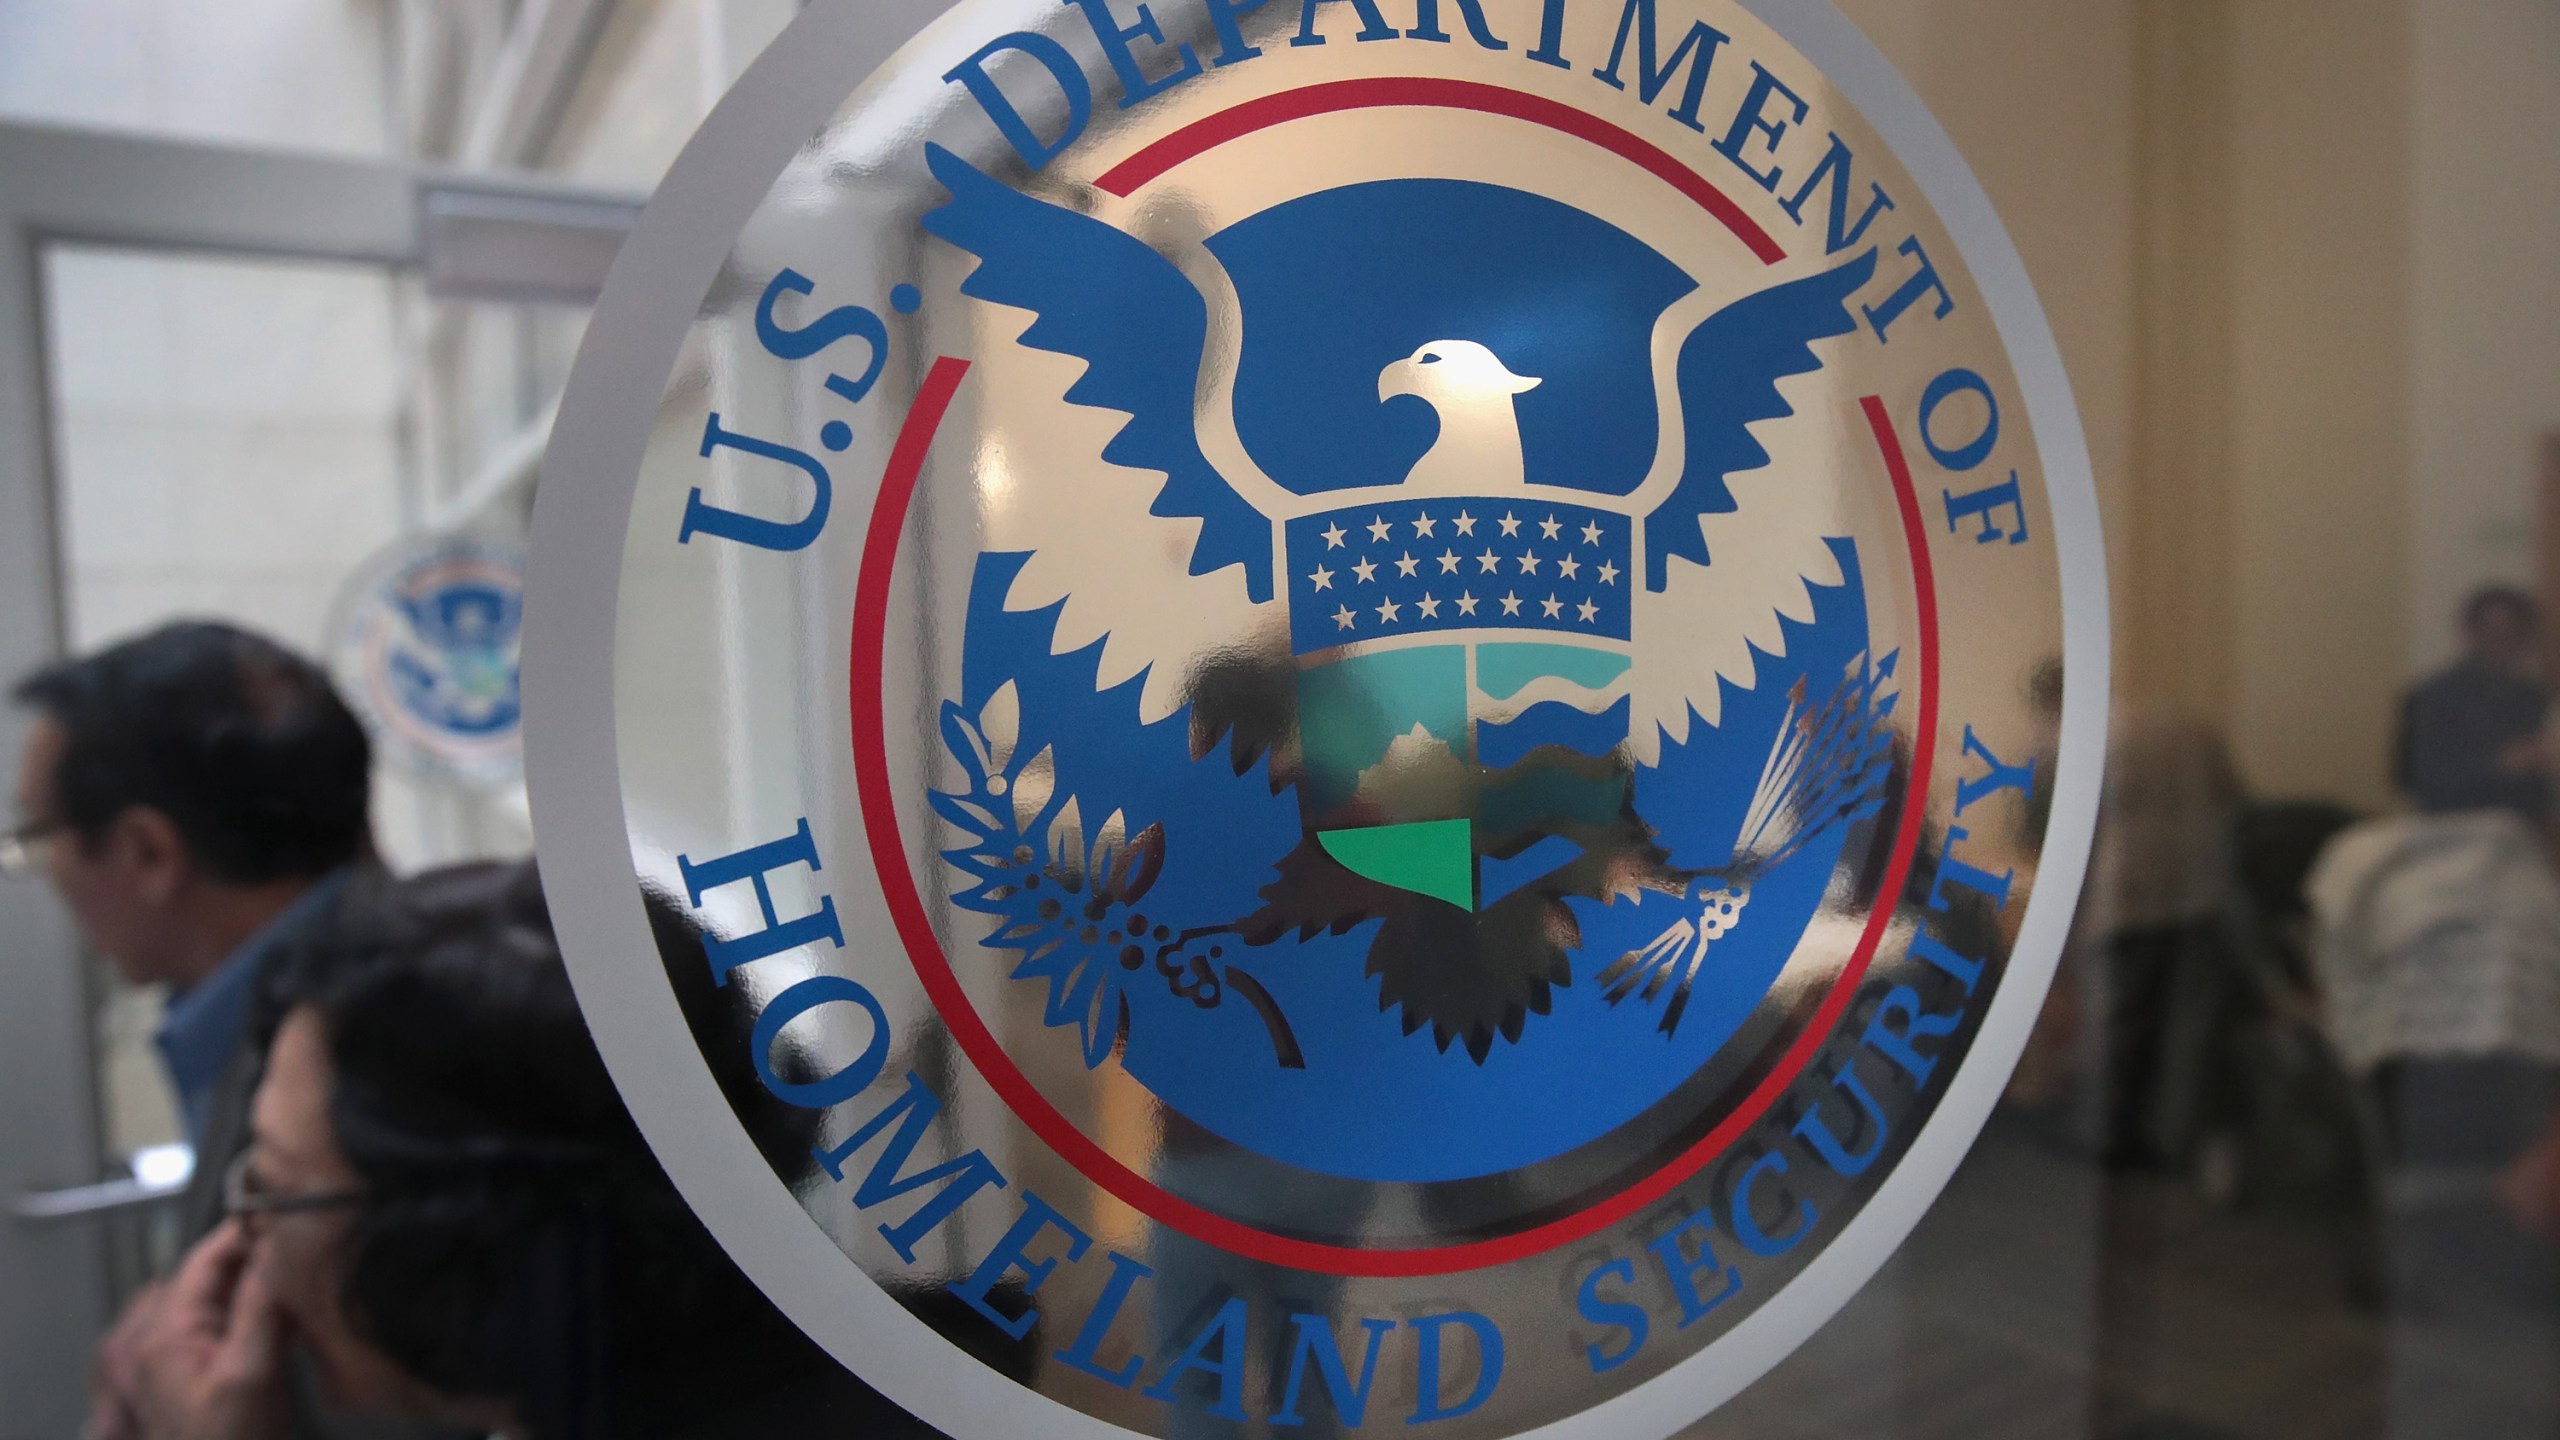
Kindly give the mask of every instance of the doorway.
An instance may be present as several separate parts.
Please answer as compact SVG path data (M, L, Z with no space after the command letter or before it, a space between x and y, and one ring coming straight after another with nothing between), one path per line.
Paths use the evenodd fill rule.
M463 179L397 163L243 150L32 126L0 125L0 680L179 618L228 619L325 660L334 619L369 560L411 536L520 529L555 397L616 244L638 210L637 198L528 178ZM125 989L83 955L42 886L8 880L0 892L0 1109L0 1440L77 1433L91 1342L127 1292L169 1257L165 1199L191 1168L151 1040L159 997ZM383 756L376 779L376 838L398 868L530 850L521 786L430 773ZM0 747L17 754L25 716L0 706Z

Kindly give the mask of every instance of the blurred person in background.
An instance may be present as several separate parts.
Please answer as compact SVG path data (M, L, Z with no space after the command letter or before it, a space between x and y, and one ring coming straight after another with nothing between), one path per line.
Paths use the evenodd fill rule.
M2393 1320L2390 1402L2394 1436L2459 1440L2485 1432L2463 1414L2482 1365L2535 1380L2533 1433L2560 1433L2560 1384L2551 1362L2560 1349L2560 1256L2531 1236L2556 1168L2544 1158L2560 1093L2560 882L2549 853L2552 788L2544 729L2551 700L2538 667L2536 603L2521 591L2495 586L2476 591L2461 612L2465 657L2412 690L2403 711L2398 764L2417 811L2348 828L2324 849L2306 887L2314 917L2313 950L2326 1031L2347 1072L2369 1086L2385 1132L2381 1211Z
M2238 771L2217 728L2195 716L2124 707L2113 718L2099 826L2075 932L2081 996L2098 1021L2095 1125L2102 1155L2112 1167L2135 1169L2182 1165L2198 1133L2216 1014L2233 958L2222 928L2235 882L2233 824L2245 798Z
M253 1144L229 1175L230 1218L199 1246L110 1369L119 1409L92 1440L277 1440L287 1433L283 1356L304 1347L332 1401L357 1414L408 1416L517 1440L733 1437L823 1427L859 1439L932 1435L834 1363L753 1289L678 1195L627 1113L581 1019L530 864L441 871L352 899L326 957L298 983L254 1107ZM710 976L682 920L659 907L651 915L672 970Z
M2513 587L2489 586L2469 597L2462 612L2463 658L2413 689L2403 707L2397 768L2399 781L2423 813L2442 814L2507 809L2540 826L2547 819L2553 799L2550 756L2543 737L2551 696L2539 666L2537 602Z
M352 872L370 862L370 743L359 723L315 664L262 637L219 623L181 623L32 673L15 686L15 699L36 714L17 772L17 823L0 844L0 866L49 879L86 940L130 985L167 987L167 1010L155 1037L198 1167L183 1208L186 1239L199 1237L219 1219L219 1170L245 1141L245 1116L275 1017L269 987L280 955L325 914Z
M167 987L166 1011L154 1037L197 1165L180 1204L181 1237L191 1243L221 1220L221 1169L246 1143L247 1113L279 1010L272 991L284 955L324 918L353 873L370 862L370 744L362 727L315 664L262 637L219 623L180 623L25 676L13 697L36 714L15 780L16 825L0 841L0 867L50 880L87 943L130 985ZM127 1338L146 1305L137 1301L100 1348L102 1359Z

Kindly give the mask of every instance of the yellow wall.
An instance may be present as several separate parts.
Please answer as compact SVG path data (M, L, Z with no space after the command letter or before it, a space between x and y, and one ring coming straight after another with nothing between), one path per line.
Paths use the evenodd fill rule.
M2529 512L2530 414L2560 423L2560 354L2525 381L2492 356L2479 318L2444 300L2503 305L2504 344L2560 345L2560 304L2516 295L2560 289L2560 212L2551 175L2560 147L2560 17L2542 0L2427 0L2425 44L2414 0L1844 0L1845 7L1913 81L1967 152L2016 237L2052 316L2091 434L2117 590L2120 694L2141 708L2190 710L2222 723L2255 790L2387 805L2390 720L2415 659L2412 615L2436 612L2470 583L2487 535L2510 534ZM2468 490L2449 506L2412 492L2413 454L2461 451ZM2498 245L2477 203L2502 179L2495 224L2538 243ZM2529 548L2508 539L2488 546L2520 566Z
M2235 416L2233 532L2235 583L2232 727L2243 774L2266 793L2328 795L2371 806L2386 803L2392 714L2407 671L2411 115L2408 0L2261 0L2236 7Z
M2134 162L2135 73L2131 64L2136 0L1840 0L1840 4L1919 91L1975 169L2016 240L2057 334L2081 406L2107 520L2110 552L2121 560L2133 432Z
M2483 580L2531 581L2537 459L2545 437L2560 428L2560 5L2550 0L2425 0L2424 23L2415 28L2415 303L2411 626L2420 663L2438 664L2454 646L2450 618L2465 591Z

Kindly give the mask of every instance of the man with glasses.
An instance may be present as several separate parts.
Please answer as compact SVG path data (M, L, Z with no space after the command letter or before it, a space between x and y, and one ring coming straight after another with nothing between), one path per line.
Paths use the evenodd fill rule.
M14 697L37 717L22 754L16 788L17 822L0 841L0 870L47 879L65 901L85 939L130 984L168 987L166 1016L155 1038L200 1164L184 1208L190 1239L220 1219L220 1176L244 1142L245 1114L276 1017L268 992L292 941L325 911L350 871L370 858L368 738L317 666L265 639L223 624L183 623L43 669L18 682Z

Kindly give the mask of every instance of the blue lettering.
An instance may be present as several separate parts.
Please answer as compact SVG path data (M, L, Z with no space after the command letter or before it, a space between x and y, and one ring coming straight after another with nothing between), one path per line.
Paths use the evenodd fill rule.
M1038 1320L1038 1306L1027 1302L1061 1263L1057 1258L1031 1259L1027 1249L1045 1227L1058 1230L1066 1239L1065 1263L1078 1261L1090 1247L1090 1237L1027 1188L1022 1194L1024 1211L967 1279L951 1288L953 1294L1016 1340L1024 1337ZM1019 1269L1027 1305L1020 1316L1007 1316L994 1306L989 1296L1009 1271Z
M902 1175L943 1106L938 1096L913 1072L907 1073L907 1090L853 1135L836 1147L813 1152L832 1179L842 1182L845 1162L896 1121L899 1127L889 1136L881 1155L857 1185L853 1201L863 1211L938 1182L948 1182L903 1223L878 1229L904 1261L914 1262L916 1244L983 1189L1006 1187L1003 1176L983 1153L976 1150L914 1175Z
M823 463L804 452L725 430L716 411L709 416L699 455L706 460L725 447L790 465L807 474L815 489L809 512L797 522L776 522L711 505L699 487L691 489L680 529L679 542L688 544L698 532L777 552L797 551L814 543L825 526L831 507L832 481Z
M1809 112L1808 104L1756 60L1753 64L1755 78L1728 134L1711 146L1765 190L1774 193L1784 171L1773 163L1765 172L1755 169L1745 152L1755 136L1765 137L1763 143L1772 159L1791 124L1801 123ZM1770 100L1783 96L1792 111L1790 119L1773 118L1768 111Z
M829 374L825 387L851 403L861 403L876 384L886 364L889 339L885 323L871 310L858 306L841 306L796 331L782 327L774 312L784 294L808 295L814 292L814 283L793 270L785 269L769 284L759 300L756 317L757 334L764 347L778 358L794 361L806 359L845 339L862 339L868 346L868 361L861 377L849 380L841 374Z
M1579 1290L1578 1309L1583 1319L1593 1324L1625 1330L1627 1341L1613 1354L1606 1353L1598 1342L1588 1347L1585 1353L1592 1373L1601 1375L1622 1365L1641 1350L1649 1338L1649 1317L1640 1304L1602 1299L1598 1290L1602 1281L1614 1278L1624 1285L1633 1286L1637 1280L1633 1262L1618 1258L1596 1268L1586 1276Z
M1864 1115L1859 1128L1870 1136L1864 1152L1851 1153L1822 1118L1820 1097L1792 1129L1793 1136L1805 1142L1832 1171L1844 1178L1855 1178L1864 1173L1881 1154L1888 1132L1883 1109L1857 1074L1853 1056L1833 1077L1832 1088L1850 1094Z
M758 1017L751 1036L751 1055L759 1077L771 1093L798 1108L827 1109L853 1098L878 1079L887 1062L891 1028L880 1003L867 988L843 976L819 975L798 981L768 1003ZM862 1055L827 1079L805 1082L785 1081L772 1066L771 1053L787 1024L818 1006L831 1002L856 1004L870 1016L870 1038Z
M1639 99L1646 104L1653 104L1686 62L1689 75L1680 105L1670 113L1674 120L1702 134L1705 129L1698 116L1715 57L1730 37L1698 20L1666 63L1656 65L1659 48L1657 0L1626 0L1608 65L1591 73L1617 90L1627 88L1619 75L1632 34L1637 43Z
M1935 377L1924 392L1920 414L1920 430L1924 445L1938 465L1956 472L1970 471L1983 463L1995 449L2000 427L1999 407L1991 385L1978 373L1958 367ZM1964 392L1979 395L1986 408L1982 429L1974 439L1961 446L1947 446L1938 439L1937 420L1942 405Z
M1119 105L1124 110L1202 73L1202 65L1188 44L1175 45L1176 64L1164 76L1150 80L1131 43L1141 39L1161 48L1167 39L1148 5L1141 3L1136 8L1136 23L1123 28L1112 14L1108 0L1065 0L1081 9L1121 82L1124 93Z
M1211 68L1221 68L1258 57L1264 52L1246 42L1238 18L1259 9L1269 0L1200 0L1220 40L1220 50Z
M1217 1401L1206 1408L1209 1414L1237 1422L1247 1419L1242 1409L1247 1319L1246 1304L1242 1298L1229 1298L1166 1369L1156 1384L1142 1392L1148 1398L1165 1402L1177 1401L1177 1383L1188 1371L1195 1370L1217 1377ZM1217 1346L1217 1358L1213 1361L1205 1357L1213 1340Z
M998 37L944 75L945 81L964 85L1002 135L1036 172L1078 140L1091 119L1092 89L1074 56L1055 40L1039 33L1021 32ZM1023 54L1040 63L1058 85L1067 110L1066 122L1057 138L1045 140L989 74L986 65L996 55L1007 50Z
M1399 39L1399 33L1381 14L1374 0L1348 0L1358 13L1363 27L1354 42L1367 42ZM1327 39L1315 30L1320 7L1340 0L1302 0L1302 21L1299 34L1290 41L1291 47L1309 47L1325 45Z
M1453 0L1474 42L1482 48L1491 51L1508 51L1509 45L1492 33L1482 9L1481 0ZM1439 20L1440 0L1417 0L1417 24L1405 32L1406 37L1437 43L1451 43L1451 36L1441 28Z
M1691 1214L1672 1230L1646 1247L1662 1268L1682 1306L1681 1330L1704 1318L1741 1288L1741 1275L1722 1268L1713 1256L1713 1225L1711 1215L1704 1211ZM1712 1296L1703 1296L1697 1284L1698 1275L1725 1275L1725 1284ZM1688 1253L1683 1242L1693 1234L1698 1238L1695 1256Z
M1417 1410L1405 1423L1410 1426L1460 1417L1479 1409L1494 1393L1504 1369L1504 1344L1500 1331L1489 1318L1469 1311L1417 1318L1409 1322L1416 1333L1419 1395ZM1442 1333L1451 1325L1463 1326L1477 1337L1478 1362L1475 1384L1466 1397L1452 1406L1443 1401Z
M1992 900L1995 910L2005 910L2016 875L2014 869L1995 875L1960 860L1953 853L1954 847L1970 838L1970 831L1963 827L1950 826L1936 876L1928 898L1928 905L1942 913L1949 910L1951 903L1945 893L1946 883L1953 881Z
M2030 793L2038 761L2033 758L2021 765L2006 764L1980 740L1974 728L1968 724L1963 733L1964 753L1980 760L1988 767L1989 774L1977 780L1958 779L1956 813L1959 818L1974 804L2004 790L2016 789L2022 796Z
M1143 1361L1134 1356L1118 1369L1105 1369L1099 1361L1099 1351L1138 1280L1153 1275L1151 1268L1115 1250L1105 1253L1113 1272L1072 1346L1057 1355L1060 1362L1125 1390L1132 1385L1143 1367Z
M1362 1371L1356 1385L1352 1382L1329 1321L1320 1315L1296 1314L1291 1317L1295 1333L1280 1410L1269 1419L1273 1426L1298 1426L1307 1423L1299 1410L1308 1360L1313 1359L1343 1429L1357 1429L1363 1424L1383 1340L1397 1327L1393 1320L1366 1317L1359 1322L1367 1337Z
M752 883L766 928L737 938L708 933L703 942L716 984L726 985L729 973L740 965L825 939L840 948L845 942L831 897L822 897L818 912L785 923L779 919L767 877L771 871L797 863L816 873L822 868L808 819L802 818L795 835L697 865L680 853L677 865L691 905L698 910L706 892L744 879Z
M2018 474L2014 472L2006 482L1959 496L1951 492L1942 492L1947 509L1949 529L1954 533L1966 519L1978 519L1982 527L1975 537L1977 544L1991 544L2005 537L2012 546L2027 543L2030 536ZM2004 509L2010 512L2015 525L2004 532L1995 521L1993 513Z
M1905 240L1898 248L1899 253L1915 258L1919 269L1879 307L1861 307L1880 341L1889 343L1888 328L1925 296L1934 292L1938 299L1935 318L1944 319L1955 310L1955 303L1918 238L1914 236Z
M1962 984L1968 997L1973 993L1984 970L1984 962L1960 955L1924 930L1914 936L1910 953Z
M1922 1038L1942 1038L1953 1033L1963 1019L1962 1011L1941 1015L1923 1010L1920 994L1908 987L1896 987L1884 998L1862 1036L1862 1044L1882 1055L1906 1072L1917 1085L1925 1085L1935 1069L1936 1057L1920 1055L1914 1042Z
M1774 1151L1761 1157L1746 1170L1733 1193L1731 1227L1737 1239L1752 1253L1766 1257L1782 1256L1797 1246L1809 1232L1816 1213L1810 1204L1795 1199L1793 1207L1794 1223L1781 1234L1772 1236L1756 1217L1755 1186L1765 1174L1785 1175L1790 1169L1784 1155Z
M1544 0L1541 23L1540 41L1538 47L1527 54L1527 59L1557 68L1570 68L1572 62L1560 50L1564 26L1566 0Z
M1846 225L1852 186L1852 152L1840 137L1832 133L1826 155L1794 197L1780 204L1794 222L1803 225L1805 205L1827 176L1832 178L1826 254L1837 254L1857 244L1882 212L1898 208L1880 183L1872 185L1873 197L1853 228Z

